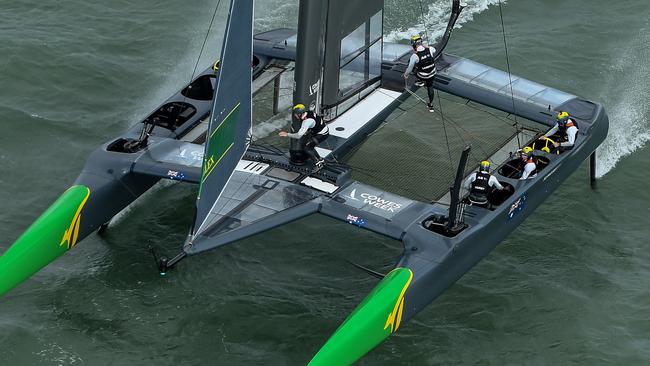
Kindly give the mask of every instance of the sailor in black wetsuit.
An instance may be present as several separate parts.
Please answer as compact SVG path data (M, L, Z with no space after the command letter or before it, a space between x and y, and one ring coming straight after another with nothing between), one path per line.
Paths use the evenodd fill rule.
M436 69L434 57L436 51L434 47L424 47L422 39L419 35L415 36L411 37L411 44L413 49L413 53L410 58L408 66L404 74L404 78L407 79L410 73L415 69L418 80L415 84L419 86L425 86L426 84L428 95L428 108L430 112L434 112L433 106L434 92L434 80L436 73Z
M329 130L327 125L323 119L311 110L307 110L303 104L298 104L293 107L293 113L297 119L301 121L301 126L298 132L293 133L289 133L285 131L280 131L278 136L293 138L301 140L301 145L305 147L305 151L314 162L314 163L317 168L321 168L324 164L324 159L321 158L314 148L329 137Z
M471 204L475 206L485 207L489 207L489 196L493 188L494 189L502 190L506 189L498 180L498 179L489 173L489 169L490 165L489 161L481 161L479 171L472 173L467 179L464 184L465 188L469 190L469 194L468 198Z

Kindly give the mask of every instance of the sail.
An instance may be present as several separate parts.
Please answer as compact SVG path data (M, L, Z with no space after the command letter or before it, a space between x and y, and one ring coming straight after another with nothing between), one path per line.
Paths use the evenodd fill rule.
M253 0L231 0L230 8L220 60L219 77L216 85L210 122L206 137L199 191L196 203L196 215L192 233L192 238L206 229L206 220L246 150L246 141L252 125L251 95L252 67Z
M350 108L360 99L379 85L381 78L381 71L383 40L383 18L384 0L329 0L328 5L328 14L325 35L325 52L322 87L322 108L321 113L327 120L331 120Z

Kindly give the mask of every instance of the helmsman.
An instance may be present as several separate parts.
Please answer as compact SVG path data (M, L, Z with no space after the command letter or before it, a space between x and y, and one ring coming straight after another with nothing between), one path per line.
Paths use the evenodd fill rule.
M550 138L554 140L556 139L559 141L554 141L554 147L558 148L562 151L569 150L574 147L578 131L579 131L577 123L566 111L559 111L556 117L556 125L539 138L541 139ZM552 137L555 136L555 139Z

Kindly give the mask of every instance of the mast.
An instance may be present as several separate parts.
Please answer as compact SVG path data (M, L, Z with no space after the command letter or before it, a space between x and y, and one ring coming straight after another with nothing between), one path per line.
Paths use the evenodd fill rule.
M328 1L301 0L299 6L299 16L297 42L294 92L293 97L293 105L300 103L305 105L309 109L319 112L319 106L318 98L320 91L322 63L323 64L325 24L327 16L327 9ZM291 139L290 154L292 163L301 163L308 159L299 139ZM300 128L301 124L292 113L292 131L296 133Z

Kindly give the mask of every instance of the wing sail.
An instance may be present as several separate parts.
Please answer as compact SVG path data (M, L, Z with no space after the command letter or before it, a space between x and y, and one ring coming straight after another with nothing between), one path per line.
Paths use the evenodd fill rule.
M192 233L192 239L206 229L206 220L246 150L246 140L251 127L252 109L251 111L252 54L253 0L232 0L220 59L219 75L215 91L211 117L206 139L199 190L196 203L196 215Z
M448 42L457 20L464 7L460 5L460 0L452 0L452 13L448 22L448 24L441 40L435 45L436 53L434 56L434 59L438 59L442 53Z

